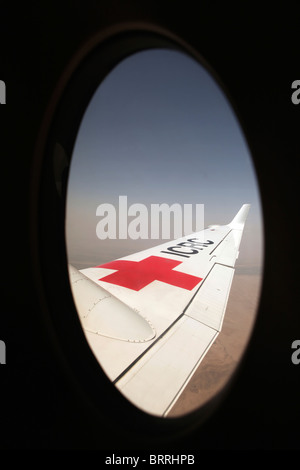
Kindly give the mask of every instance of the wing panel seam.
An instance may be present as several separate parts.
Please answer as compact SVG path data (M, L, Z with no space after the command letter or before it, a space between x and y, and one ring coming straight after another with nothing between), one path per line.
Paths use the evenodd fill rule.
M232 229L229 230L229 231L220 241L213 249L209 254L210 255L215 251L220 244L224 241L227 236L231 233Z

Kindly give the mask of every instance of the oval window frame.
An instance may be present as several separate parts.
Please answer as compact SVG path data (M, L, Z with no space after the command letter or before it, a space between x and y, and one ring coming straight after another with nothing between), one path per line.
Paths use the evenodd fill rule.
M74 145L83 115L95 91L102 81L117 64L130 55L147 49L160 48L174 49L189 55L198 62L210 73L225 95L240 125L246 142L247 135L232 99L220 79L205 60L189 45L168 31L150 25L123 25L94 38L79 52L65 71L55 91L43 124L36 153L39 160L42 156L41 167L36 169L41 172L37 210L39 214L38 241L38 257L35 261L38 265L44 309L44 316L59 358L64 369L72 378L95 410L97 419L107 419L114 422L121 430L126 425L128 431L141 435L142 440L147 436L155 441L168 440L174 436L183 436L206 421L215 410L227 393L241 365L241 360L224 387L205 404L185 415L167 419L147 414L129 402L109 380L94 356L87 342L82 329L72 295L69 278L65 236L66 183Z

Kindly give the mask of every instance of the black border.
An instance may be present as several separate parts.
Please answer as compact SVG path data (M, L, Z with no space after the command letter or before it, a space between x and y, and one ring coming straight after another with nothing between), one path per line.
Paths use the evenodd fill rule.
M146 5L140 1L94 0L68 2L46 1L41 4L32 1L18 6L5 4L1 8L0 52L1 78L6 83L7 103L1 107L2 201L3 236L2 269L4 275L1 309L0 339L6 342L7 364L0 369L2 407L1 412L1 448L123 449L159 447L163 449L186 450L196 449L199 454L206 449L299 449L300 387L299 366L293 364L291 344L300 335L299 296L299 252L297 248L299 227L299 180L298 176L300 107L291 102L291 83L300 77L299 48L299 4L274 5L265 11L251 2L240 5L191 4L155 0ZM57 222L57 214L43 214L43 204L38 207L41 167L46 136L69 80L89 50L109 37L129 29L166 31L188 44L211 65L221 79L244 130L253 159L261 193L265 233L265 270L259 312L250 343L238 373L221 404L200 427L187 427L186 432L165 436L163 429L149 439L149 435L161 426L154 426L151 432L138 424L117 427L106 413L99 413L69 363L69 351L62 350L50 312L55 302L44 283L40 253L40 242L46 248L47 244L39 239L40 215L44 220L44 226L40 227L50 245L58 246L62 257L51 273L56 274L65 264L64 245L60 245L61 236L52 228L53 239L45 232L45 228ZM61 207L58 192L52 187L45 196L49 201L47 207ZM59 291L64 292L68 282L60 277ZM71 298L62 299L62 304L70 305ZM52 171L49 160L45 169ZM65 332L77 336L76 330Z
M38 290L42 293L46 321L56 347L59 363L64 364L68 374L76 379L99 419L109 420L121 430L125 422L128 434L135 433L135 441L141 427L144 429L142 439L148 438L149 443L167 442L183 436L199 425L213 412L225 390L200 409L183 417L170 419L158 418L142 412L125 400L110 382L100 368L84 338L72 296L69 282L65 241L65 209L68 173L74 144L83 115L95 91L114 66L129 55L150 48L173 48L188 54L191 48L167 36L167 32L159 34L155 31L130 27L126 30L113 34L87 52L73 72L50 119L51 123L48 130L44 128L45 142L39 146L36 158L40 160L41 173L38 178L40 182L38 193L33 192L31 200L37 203L36 212L39 222L37 236L33 237L37 272L36 277L43 286ZM44 155L40 150L44 146Z

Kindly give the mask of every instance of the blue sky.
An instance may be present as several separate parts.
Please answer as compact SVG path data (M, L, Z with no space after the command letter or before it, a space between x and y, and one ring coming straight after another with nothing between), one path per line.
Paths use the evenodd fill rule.
M141 203L148 207L155 203L204 204L204 224L224 224L230 221L243 203L250 203L251 207L242 242L238 265L257 270L261 264L262 242L262 222L258 188L250 154L240 126L226 97L209 73L195 60L179 51L169 50L149 50L132 55L117 65L99 86L87 108L80 127L73 154L68 184L67 203L66 236L69 261L79 269L109 261L157 244L158 240L99 240L96 235L96 226L99 220L95 210L101 203L111 203L117 207L119 195L127 195L128 204Z

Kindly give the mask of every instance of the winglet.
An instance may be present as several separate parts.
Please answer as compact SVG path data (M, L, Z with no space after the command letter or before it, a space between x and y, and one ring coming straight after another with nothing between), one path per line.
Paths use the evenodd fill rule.
M243 230L245 222L247 218L250 207L250 204L244 204L231 222L228 224L231 229L242 230Z

